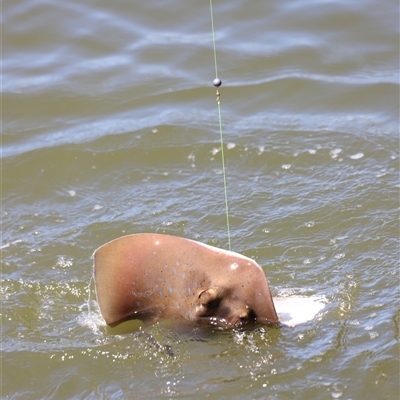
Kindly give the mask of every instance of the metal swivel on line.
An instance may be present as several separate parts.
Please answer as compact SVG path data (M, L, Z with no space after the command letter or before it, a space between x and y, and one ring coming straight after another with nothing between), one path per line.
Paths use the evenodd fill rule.
M215 78L213 81L213 85L217 88L216 95L216 101L219 105L220 103L220 93L218 88L221 86L222 82L219 78Z

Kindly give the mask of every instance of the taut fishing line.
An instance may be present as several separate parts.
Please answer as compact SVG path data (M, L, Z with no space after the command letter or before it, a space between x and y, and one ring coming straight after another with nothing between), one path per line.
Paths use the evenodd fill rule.
M214 55L215 73L215 78L213 81L213 85L217 88L216 93L216 100L218 108L219 125L221 150L222 166L223 179L225 200L226 216L227 229L228 241L228 249L231 250L230 230L229 221L228 201L227 194L226 175L225 170L224 149L222 128L222 124L219 87L221 86L222 82L218 77L217 64L216 49L214 27L212 1L210 0L210 7L211 21L212 35Z

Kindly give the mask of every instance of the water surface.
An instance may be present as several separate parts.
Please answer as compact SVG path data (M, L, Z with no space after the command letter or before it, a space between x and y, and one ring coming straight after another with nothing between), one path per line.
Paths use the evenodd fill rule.
M178 331L166 323L148 329L155 339L174 348L174 359L139 335L108 332L98 320L91 283L92 252L102 244L124 234L142 232L168 233L227 248L227 236L217 109L212 81L215 77L209 4L193 1L114 2L17 0L3 4L2 111L2 397L13 399L121 398L394 399L399 398L399 28L398 2L392 1L216 1L214 5L218 74L222 80L221 97L232 249L256 260L263 267L277 300L295 296L324 298L325 308L309 322L279 329L260 328L249 332Z

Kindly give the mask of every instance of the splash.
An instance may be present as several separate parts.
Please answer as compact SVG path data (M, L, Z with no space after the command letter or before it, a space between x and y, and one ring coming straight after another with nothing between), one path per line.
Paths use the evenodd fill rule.
M324 296L313 295L309 297L295 295L287 297L274 298L274 302L278 316L283 324L292 327L312 320L316 317L318 313L324 309L326 302L326 300Z

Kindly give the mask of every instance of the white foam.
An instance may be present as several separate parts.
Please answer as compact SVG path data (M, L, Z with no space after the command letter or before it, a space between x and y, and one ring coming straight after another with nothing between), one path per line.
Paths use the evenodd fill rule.
M356 160L361 158L364 157L364 153L360 152L358 153L357 153L353 155L350 156L350 158Z
M291 327L310 321L325 307L326 299L322 296L318 296L314 295L309 297L295 295L293 296L278 298L274 298L274 302L280 321L284 324Z
M99 334L101 330L101 327L105 327L106 324L101 314L97 301L88 299L86 303L82 305L81 310L81 314L77 317L78 323L82 326L87 327L92 330L94 334ZM87 311L82 309L87 308Z
M334 159L338 157L338 156L342 151L342 149L338 148L331 150L330 153L332 159Z

